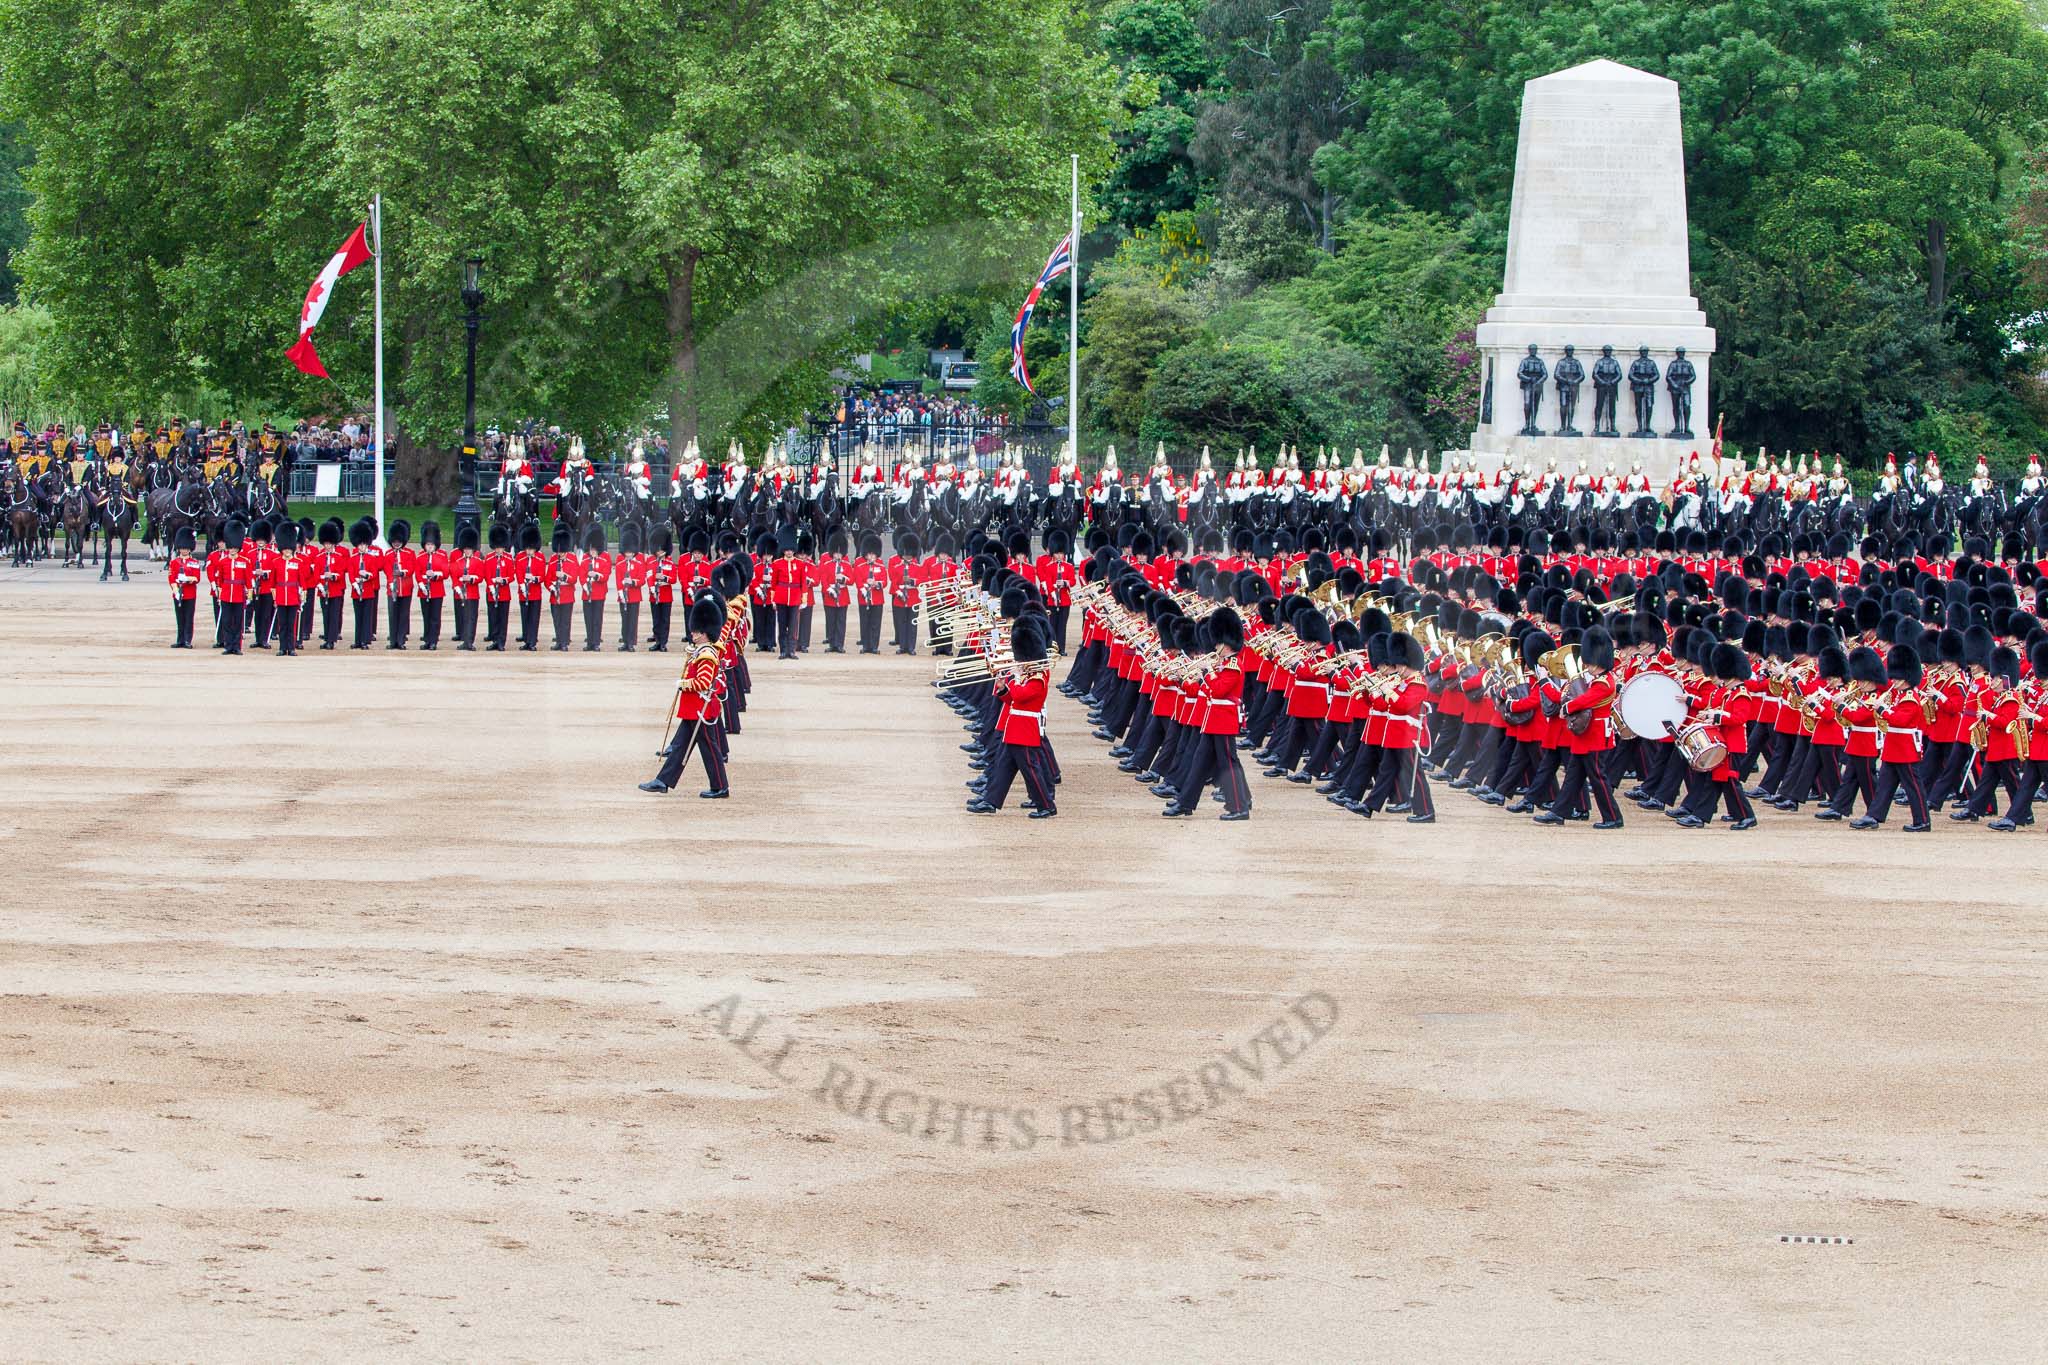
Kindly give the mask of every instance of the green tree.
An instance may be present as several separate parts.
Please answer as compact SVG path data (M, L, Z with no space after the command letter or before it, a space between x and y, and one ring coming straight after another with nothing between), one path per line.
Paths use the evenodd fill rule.
M1195 162L1231 198L1282 206L1324 251L1334 250L1336 225L1343 206L1343 189L1316 168L1318 152L1353 126L1356 107L1343 70L1333 60L1325 32L1333 10L1332 0L1304 0L1278 7L1255 0L1212 0L1204 20L1214 48L1228 54L1218 81L1218 97L1204 104L1192 150Z
M674 436L766 428L816 400L830 359L933 276L968 281L1041 248L1044 214L1064 206L1070 151L1093 179L1107 166L1111 75L1084 47L1088 25L1073 0L794 0L769 6L543 3L513 8L470 0L233 0L214 6L176 0L140 11L118 0L0 0L10 47L0 55L0 114L22 119L40 152L24 276L58 321L54 371L72 385L105 384L142 399L208 380L238 395L333 404L334 384L299 380L281 360L306 281L377 189L386 196L387 336L394 400L413 434L444 441L459 427L462 341L457 265L474 251L487 259L483 414L546 412L590 432L610 431L666 411ZM368 292L349 282L322 324L321 351L353 402L367 398Z
M26 243L28 190L21 176L22 169L32 160L32 152L20 124L0 123L0 307L17 302L19 281L11 257Z
M1138 437L1143 447L1162 441L1172 450L1192 450L1204 446L1233 453L1238 447L1257 446L1270 452L1282 444L1312 438L1313 430L1286 380L1267 359L1252 350L1202 341L1166 353L1152 374L1144 399L1145 415Z
M1084 408L1090 427L1109 439L1128 443L1136 437L1144 419L1146 387L1160 356L1194 338L1199 324L1199 312L1185 291L1164 286L1143 273L1135 271L1102 286L1089 302L1089 334L1083 356Z
M1121 0L1105 12L1098 31L1104 53L1117 65L1124 118L1117 132L1117 159L1097 197L1113 221L1130 232L1150 225L1163 213L1193 209L1206 184L1189 156L1189 144L1196 131L1197 96L1214 76L1217 69L1196 22L1201 6L1193 0Z

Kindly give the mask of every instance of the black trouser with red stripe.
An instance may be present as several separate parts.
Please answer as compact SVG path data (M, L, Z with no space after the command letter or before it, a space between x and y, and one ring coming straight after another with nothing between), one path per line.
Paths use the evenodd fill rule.
M1979 816L1990 814L1995 807L1997 790L2002 784L2011 796L2017 797L2019 783L2019 769L2024 765L2022 760L2007 759L1985 762L1983 771L1969 800L1963 808L1971 814Z
M2017 784L2005 818L2017 825L2029 822L2032 818L2032 804L2035 793L2048 768L2048 762L2027 760L2015 760Z
M1930 752L1921 765L1925 791L1931 808L1938 808L1959 794L1969 773L1971 760L1975 752L1966 741L1931 743Z
M445 598L431 596L424 599L422 613L422 647L431 650L436 648L440 637Z
M1878 775L1867 816L1880 824L1886 820L1895 793L1903 787L1906 794L1913 825L1926 824L1929 820L1928 800L1917 762L1907 763L1884 761Z
M352 646L357 649L369 649L374 642L377 613L377 600L373 597L358 597L352 599L353 631Z
M1873 757L1848 754L1845 767L1834 794L1827 804L1827 809L1846 816L1853 811L1856 799L1860 796L1864 800L1867 809L1874 811L1874 796L1877 760Z
M1223 792L1227 813L1249 812L1252 803L1249 788L1236 751L1234 734L1204 734L1190 737L1193 754L1187 780L1178 797L1182 809L1193 810L1198 808L1205 788L1213 782Z
M387 610L388 630L388 644L390 648L403 649L408 645L411 629L413 595L408 595L389 597Z
M1029 799L1041 810L1056 813L1050 767L1041 746L1004 742L993 758L987 771L981 799L988 805L1000 809L1006 799L1012 778L1021 773Z
M1561 818L1576 814L1589 789L1603 822L1619 822L1622 817L1614 798L1605 763L1606 751L1590 753L1572 753L1566 763L1557 796L1549 808L1551 813Z
M1434 815L1434 808L1427 779L1422 768L1425 755L1419 748L1390 748L1382 755L1373 789L1364 799L1365 806L1376 812L1391 801L1409 803L1413 815Z
M1753 818L1754 811L1744 791L1739 771L1729 777L1717 779L1693 769L1688 780L1690 790L1683 807L1685 812L1704 822L1712 822L1717 804L1725 803L1727 814L1738 822ZM1742 755L1731 756L1731 765Z
M222 646L228 654L241 654L246 607L243 602L221 602L220 637Z
M174 598L174 616L176 631L174 644L178 646L191 647L196 609L196 598Z
M713 717L701 723L695 720L678 720L678 732L664 753L665 761L657 776L659 782L672 789L676 786L693 748L703 761L710 790L727 791L729 778L720 750L717 719Z
M252 619L254 639L253 646L259 649L267 647L275 616L275 599L273 594L265 593L257 596L253 603Z
M799 609L797 604L777 604L773 610L780 658L795 658L797 650L797 632Z

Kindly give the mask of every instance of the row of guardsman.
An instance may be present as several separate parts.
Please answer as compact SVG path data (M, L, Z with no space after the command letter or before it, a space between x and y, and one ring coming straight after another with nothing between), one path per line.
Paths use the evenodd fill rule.
M1238 753L1252 752L1267 778L1313 784L1334 804L1363 816L1396 810L1417 824L1436 819L1430 780L1543 824L1622 828L1624 800L1690 828L1757 826L1756 803L1870 830L1904 804L1909 832L1927 832L1935 813L2009 832L2033 823L2032 800L2048 769L2048 633L2037 615L2045 565L1986 562L1979 542L1959 556L1866 542L1859 558L1767 557L1729 543L1718 556L1434 555L1403 564L1315 552L1261 564L1225 556L1178 560L1103 547L1087 560L1072 600L1082 608L1081 647L1060 690L1087 703L1096 736L1176 817L1194 813L1212 786L1228 820L1245 818L1252 802ZM1024 774L1036 814L1049 814L1057 775L1043 710L1054 633L1037 569L989 539L952 575L927 588L944 636L959 649L938 680L977 735L971 749L986 771L970 810L999 809L1013 773Z

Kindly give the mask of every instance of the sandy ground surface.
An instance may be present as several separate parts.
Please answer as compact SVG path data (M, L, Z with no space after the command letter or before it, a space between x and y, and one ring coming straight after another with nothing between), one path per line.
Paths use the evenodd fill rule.
M926 659L761 661L727 803L642 796L674 671L662 655L172 654L161 575L109 586L46 568L0 572L0 680L9 708L0 803L0 1356L9 1360L671 1357L803 1359L2040 1358L2048 1331L2048 1122L2042 835L1851 833L1778 817L1756 835L1686 834L1645 816L1620 837L1542 830L1453 798L1434 829L1341 816L1304 789L1260 781L1250 825L1165 821L1054 700L1067 777L1059 821L967 818L954 717L930 697Z

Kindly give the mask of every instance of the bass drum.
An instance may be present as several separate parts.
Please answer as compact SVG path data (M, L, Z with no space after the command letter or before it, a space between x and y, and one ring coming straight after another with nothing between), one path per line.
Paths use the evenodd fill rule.
M1643 673L1629 680L1619 692L1615 709L1618 726L1623 737L1641 737L1656 741L1669 740L1671 731L1683 727L1688 711L1683 687L1674 677L1660 673Z
M1721 741L1714 726L1701 722L1696 722L1679 730L1675 742L1679 752L1693 770L1704 773L1713 771L1729 758L1727 746Z

